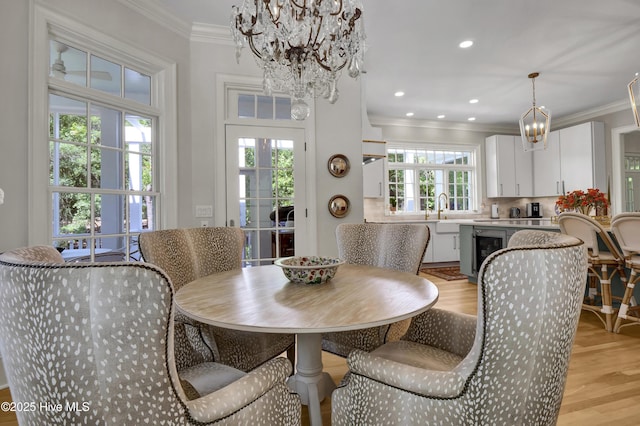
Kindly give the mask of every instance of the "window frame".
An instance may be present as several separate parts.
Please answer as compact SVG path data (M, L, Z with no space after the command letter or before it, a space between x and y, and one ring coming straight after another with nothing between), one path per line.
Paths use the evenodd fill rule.
M479 175L481 171L479 165L480 147L476 145L458 144L446 144L427 142L394 142L388 141L386 147L384 184L385 188L384 198L385 206L385 215L423 215L428 212L420 208L420 195L419 174L421 170L443 170L443 180L442 185L449 201L447 208L451 205L448 189L450 185L448 171L469 171L469 208L464 210L449 210L453 212L463 214L477 213L479 202L481 195L479 189ZM427 163L397 163L388 161L392 150L430 151L443 152L469 152L469 163L462 165L431 164ZM391 170L409 171L414 174L413 178L414 187L413 191L414 209L410 211L402 211L392 210L390 202L391 196L391 183L389 177ZM434 210L428 211L437 211L438 194L434 194Z
M125 64L152 76L152 105L136 104L136 111L158 118L157 125L155 163L155 182L159 185L155 190L159 193L155 207L157 228L177 226L177 143L176 64L132 47L84 25L62 16L42 5L35 5L31 22L30 59L29 78L30 100L28 144L29 148L28 171L28 245L53 243L52 205L52 188L49 184L49 92L51 88L61 93L75 93L82 97L95 98L101 105L122 107L118 97L86 88L49 76L49 39L54 38L64 43L86 49Z

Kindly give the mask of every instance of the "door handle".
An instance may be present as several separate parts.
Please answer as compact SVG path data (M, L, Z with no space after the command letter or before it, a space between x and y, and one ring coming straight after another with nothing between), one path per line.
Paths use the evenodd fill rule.
M235 225L235 222L232 218L229 222L229 226L232 227L236 226Z

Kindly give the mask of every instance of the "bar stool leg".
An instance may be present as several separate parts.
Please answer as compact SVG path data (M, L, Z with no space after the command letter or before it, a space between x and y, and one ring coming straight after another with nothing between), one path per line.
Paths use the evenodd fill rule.
M622 321L630 318L627 314L631 301L635 300L633 296L635 286L636 282L640 277L635 269L631 269L631 273L626 286L625 291L614 328L614 332L619 333L619 331L622 326ZM634 321L640 321L640 319L635 319L637 317L633 317Z
M606 330L610 333L613 329L613 316L614 312L612 304L611 282L609 278L608 269L606 264L601 266L602 277L600 281L601 285L602 299L602 307L601 311L605 316L606 324L605 322Z

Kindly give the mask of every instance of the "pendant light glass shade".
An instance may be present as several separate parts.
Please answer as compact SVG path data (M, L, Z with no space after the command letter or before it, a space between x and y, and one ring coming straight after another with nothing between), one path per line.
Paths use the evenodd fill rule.
M635 78L629 83L628 88L632 110L636 126L640 129L640 116L638 111L639 107L638 103L640 102L640 82L638 73L637 72Z
M533 91L533 102L532 107L522 114L519 123L520 127L523 150L528 151L544 150L547 146L547 139L550 128L551 111L544 107L540 107L536 106L535 91L535 78L539 76L539 73L531 73L528 77L532 79Z

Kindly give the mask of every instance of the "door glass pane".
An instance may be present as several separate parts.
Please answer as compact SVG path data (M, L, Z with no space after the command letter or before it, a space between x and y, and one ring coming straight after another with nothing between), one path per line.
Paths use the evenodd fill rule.
M239 176L239 185L238 189L240 218L240 227L245 230L247 237L247 246L245 250L245 265L254 265L258 263L271 263L273 259L292 255L294 248L294 215L290 213L293 204L294 194L293 161L293 141L264 138L240 138L236 141L238 150Z

